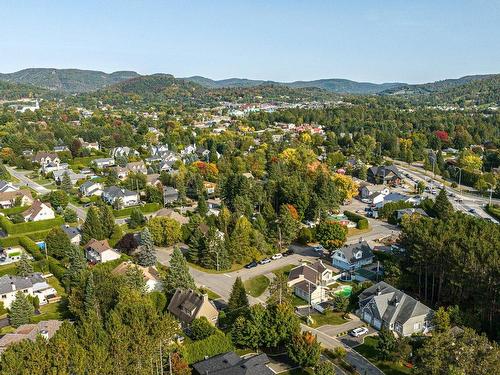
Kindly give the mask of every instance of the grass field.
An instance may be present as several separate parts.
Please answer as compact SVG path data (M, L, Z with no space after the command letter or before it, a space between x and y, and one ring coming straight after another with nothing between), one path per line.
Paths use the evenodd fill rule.
M378 358L377 355L378 352L376 348L378 341L378 337L370 336L365 338L364 344L356 347L355 350L372 362L376 366L387 375L403 375L411 373L411 369L404 366L399 363L387 361L383 361Z
M280 274L284 274L287 276L293 268L297 267L297 265L291 264L290 264L283 267L273 270L272 272L277 276Z
M259 275L244 282L245 288L248 294L252 295L251 296L256 298L262 295L269 285L270 281L267 277L263 275Z
M310 326L314 328L319 327L320 327L324 325L339 325L347 322L350 320L347 320L342 317L343 313L330 311L328 311L324 314L315 314L311 316L315 322Z
M56 302L58 303L53 303L41 306L40 309L41 314L33 316L31 320L33 323L37 323L41 321L54 319L57 320L63 320L65 311L64 313L61 302Z

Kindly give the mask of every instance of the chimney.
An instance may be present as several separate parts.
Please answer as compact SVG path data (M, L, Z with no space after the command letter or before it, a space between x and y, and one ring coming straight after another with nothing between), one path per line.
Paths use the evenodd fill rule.
M11 280L11 285L12 291L16 291L16 287L14 282L12 281Z
M49 335L48 331L44 329L45 330L41 330L39 333L41 336L47 340L49 339Z
M397 295L394 300L394 305L397 307L399 305L399 301Z
M381 290L380 286L377 286L376 291L376 295L380 295L381 294Z

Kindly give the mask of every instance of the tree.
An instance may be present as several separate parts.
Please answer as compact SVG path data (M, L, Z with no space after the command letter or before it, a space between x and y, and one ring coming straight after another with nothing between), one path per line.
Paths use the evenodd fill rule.
M347 315L349 304L349 298L346 297L340 294L338 294L333 297L333 302L334 308L336 311L344 313L344 316Z
M347 235L347 227L339 223L332 221L326 220L322 220L317 227L316 236L322 246L326 249L331 250L342 247L346 241Z
M293 336L292 340L287 347L287 352L290 358L301 367L312 367L317 365L319 361L321 353L321 349L320 345L317 341L315 336L311 332L307 331L301 334Z
M18 327L21 325L30 323L31 317L34 313L34 309L33 305L21 291L17 291L15 300L12 303L10 308L9 317L10 324L14 327Z
M103 226L100 217L100 213L98 208L92 205L87 212L87 215L85 221L82 226L82 243L85 244L92 239L101 240L105 238Z
M191 370L186 360L183 358L181 356L178 352L174 352L171 356L170 362L172 367L172 375L191 375Z
M234 322L238 317L244 315L248 311L249 305L248 299L244 285L240 277L237 277L233 285L226 311L228 318L229 322Z
M451 203L449 202L445 189L441 189L437 197L436 198L433 208L433 212L436 217L441 219L445 219L449 217L453 212L453 207Z
M166 274L165 283L165 290L171 293L177 288L190 289L196 289L193 279L189 272L189 268L185 258L182 253L178 247L174 247L174 249L170 261L168 270Z
M231 266L231 261L229 257L222 232L218 231L215 226L210 226L205 240L202 242L204 246L201 250L201 257L200 262L203 267L211 269L222 270L229 269Z
M280 209L279 220L280 238L280 246L287 246L297 238L298 232L300 228L300 223L298 220L298 216L297 212L293 206L289 205L282 205Z
M205 316L200 318L194 319L191 323L189 327L190 334L190 338L194 340L202 340L216 333L217 331L216 327L208 321L208 320Z
M435 313L433 317L433 324L436 331L441 332L447 331L450 328L451 324L451 320L450 315L446 310L444 307L439 307L437 311Z
M87 279L85 284L84 299L84 310L86 314L95 314L98 310L98 302L95 294L95 290L94 277L91 271Z
M63 191L68 194L72 191L73 187L73 185L70 177L68 172L64 172L62 176L61 184L60 186Z
M424 192L425 188L425 183L423 181L419 181L416 186L416 189L418 194L422 194Z
M208 212L208 206L207 201L205 198L205 197L204 193L200 193L198 199L198 204L197 209L199 214L205 217Z
M137 208L136 208L132 210L128 224L129 228L130 228L134 229L143 225L144 224L146 220L141 210Z
M99 208L100 214L100 218L104 237L109 238L112 236L115 226L115 218L111 207L107 205L104 205Z
M78 217L76 211L71 209L67 207L64 211L63 215L65 223L74 223L78 221Z
M156 252L154 247L153 240L148 228L145 228L141 231L140 248L137 258L137 263L145 267L154 266L156 263Z
M328 361L324 361L320 363L314 368L314 374L317 375L335 375L335 369L332 363Z
M181 239L182 235L181 227L179 223L175 220L167 217L156 217L150 219L147 224L147 227L149 230L153 239L154 244L157 246L170 246L176 243Z
M268 288L269 294L267 301L268 304L272 304L291 303L293 297L292 290L288 284L288 277L283 273L277 273L276 277L272 280Z
M118 242L116 245L117 249L127 254L127 255L131 255L133 252L139 245L136 239L135 238L135 234L133 233L126 233Z
M51 229L46 238L45 241L47 248L48 254L58 259L62 259L68 256L71 247L71 243L68 237L61 227L58 226Z
M53 207L57 209L65 209L69 202L69 198L65 191L59 190L53 190L49 195L49 201L52 206Z
M352 177L337 173L333 177L334 183L340 193L341 201L351 201L354 197L358 195L358 185L353 181Z
M377 352L379 357L383 360L391 360L394 356L396 349L397 349L396 344L397 343L393 333L389 329L384 328L379 331L379 339L377 345Z
M143 271L136 266L132 264L126 271L124 276L125 280L125 284L130 288L138 291L142 294L145 294L147 291L147 287Z
M64 276L66 286L70 289L74 286L79 285L84 271L87 267L87 263L85 258L83 252L79 246L72 245L68 254L69 264L68 268Z
M26 253L22 252L20 259L17 263L16 265L17 275L25 277L29 275L29 274L33 273L33 268L31 263Z

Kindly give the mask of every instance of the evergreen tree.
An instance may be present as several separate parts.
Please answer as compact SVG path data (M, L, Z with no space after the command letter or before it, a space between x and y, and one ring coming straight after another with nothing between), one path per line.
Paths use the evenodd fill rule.
M71 209L67 207L64 211L63 215L65 223L74 223L78 221L78 217L76 211Z
M451 203L449 202L445 189L441 189L437 197L436 198L433 208L433 212L436 217L442 219L447 219L453 212L453 207Z
M154 266L156 263L156 253L153 242L153 239L150 232L148 228L144 228L141 232L140 249L137 258L137 263L145 267Z
M83 253L80 247L75 245L71 246L68 258L69 258L69 265L67 270L64 276L67 288L71 289L74 286L79 284L81 280L84 271L87 267L87 263Z
M137 266L133 265L128 268L125 274L125 284L131 288L136 290L140 292L141 294L145 294L147 291L146 280L145 282L144 273Z
M10 324L14 327L18 327L21 325L30 323L30 319L34 312L34 308L32 303L28 299L21 291L17 291L15 300L12 303L10 308L9 317Z
M84 308L87 315L96 313L98 305L97 304L97 299L95 295L95 290L94 277L91 271L86 281L84 295Z
M17 273L20 277L21 276L25 277L32 273L33 273L33 268L31 263L27 255L23 252L21 255L19 262L17 262L16 267Z
M394 356L394 354L397 348L396 345L396 339L394 336L393 332L385 328L379 331L379 340L377 344L377 348L378 356L383 360L391 360Z
M69 194L72 190L73 189L73 185L71 181L71 179L68 172L64 172L62 177L61 184L60 186L63 191Z
M88 211L85 221L82 226L82 243L84 244L88 243L92 239L101 240L105 238L104 231L100 216L99 210L96 206L91 206Z
M269 296L267 300L267 304L272 304L291 303L293 297L291 288L288 285L288 277L282 272L277 274L273 281L270 284L268 289L269 291Z
M135 229L136 228L144 224L145 220L146 220L141 210L137 208L135 208L131 213L128 223L129 228Z
M245 315L249 307L249 303L245 288L243 283L240 277L237 277L233 285L232 289L226 310L228 318L230 322L234 322L239 316Z
M47 236L45 240L47 248L48 254L58 259L62 259L68 256L71 247L71 243L68 237L60 226L58 226L51 229Z
M115 218L111 207L107 205L105 205L100 207L100 217L103 230L104 237L107 238L111 237L115 226Z
M297 238L298 232L300 228L300 223L297 219L292 216L291 208L296 214L296 212L292 205L291 207L287 205L282 205L280 209L279 221L280 237L281 241L280 246L287 246Z
M193 230L190 236L188 241L189 247L187 257L190 262L198 264L200 261L206 248L206 243L205 238L198 225Z
M208 212L208 206L207 202L205 198L205 194L204 193L200 193L198 199L198 205L197 209L199 214L205 217Z
M231 264L224 241L223 237L221 237L221 232L218 232L214 226L210 226L207 236L205 240L205 246L202 252L202 257L200 262L203 267L211 269L224 270L230 268Z
M189 268L187 262L179 248L175 247L172 254L169 265L165 280L165 289L168 293L172 293L176 288L191 289L195 289L195 284L193 279L189 272Z

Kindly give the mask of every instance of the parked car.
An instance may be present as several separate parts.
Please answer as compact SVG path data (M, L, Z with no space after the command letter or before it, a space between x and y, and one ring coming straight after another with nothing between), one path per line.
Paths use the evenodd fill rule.
M284 255L280 253L276 253L278 254L274 254L271 258L274 260L277 260L282 258L283 256Z
M367 333L368 333L368 329L365 327L358 327L360 328L356 328L350 331L349 334L354 337L358 337L363 335Z
M313 251L320 253L324 251L324 247L321 245L317 245L312 247L313 249Z
M282 255L286 257L286 256L293 255L294 253L293 248L292 250L291 248L286 251L287 252L282 253Z
M253 261L244 266L246 269L250 269L255 267L259 264L255 261Z
M262 259L259 263L262 264L266 264L271 262L271 259L267 258Z

